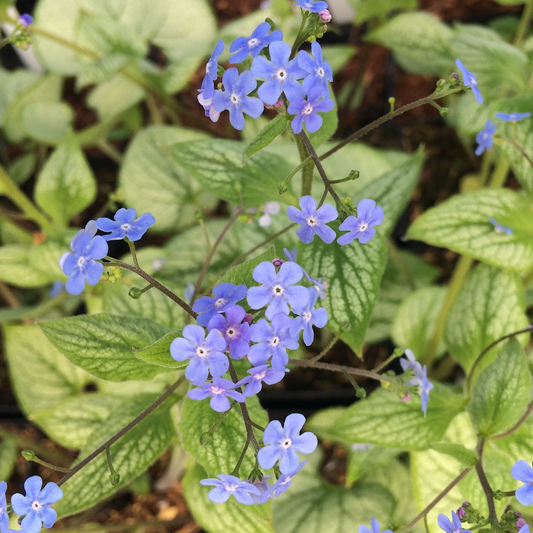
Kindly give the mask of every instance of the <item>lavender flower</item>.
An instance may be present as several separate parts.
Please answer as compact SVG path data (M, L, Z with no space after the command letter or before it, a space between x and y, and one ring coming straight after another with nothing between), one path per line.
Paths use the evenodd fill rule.
M236 387L245 386L243 393L246 397L254 396L261 391L263 382L269 385L275 384L281 381L288 370L283 371L279 371L269 367L270 366L266 364L251 368L247 371L250 376L245 377L237 383Z
M274 497L279 497L283 493L287 491L292 482L292 478L306 465L308 461L307 460L300 463L291 473L287 474L282 474L276 482L267 490L263 493L260 499L259 503L264 503L270 499Z
M321 87L324 98L329 98L329 91L328 82L333 82L333 74L332 69L328 61L324 60L321 47L315 40L311 45L312 56L305 51L298 52L298 65L304 73L305 78L303 82L303 88L308 95L313 87Z
M381 533L380 527L378 522L375 518L371 518L371 529L364 525L359 526L359 528L358 533ZM382 532L385 533L394 533L389 529L387 529Z
M518 488L515 495L520 504L525 506L529 506L533 504L533 469L525 460L520 460L515 462L511 470L511 476L515 479L524 483L524 485Z
M303 99L297 99L291 102L288 107L288 114L297 116L290 122L294 133L297 134L301 132L305 123L308 133L313 133L319 130L323 123L323 118L316 113L321 112L327 112L332 110L335 106L334 101L328 98L323 99L323 88L316 86L309 90L307 100Z
M509 235L512 235L513 233L512 229L504 226L499 223L492 217L488 217L488 220L494 225L496 233L505 233Z
M324 10L328 8L328 4L324 1L308 0L296 0L294 6L298 6L307 11L315 13L319 13Z
M337 219L338 213L336 209L330 204L326 204L317 209L317 204L312 196L304 196L299 199L300 210L293 206L287 207L287 215L290 220L301 225L300 229L296 233L297 235L304 244L309 244L314 240L314 236L318 235L325 243L329 244L335 240L336 235L333 229L327 226L327 223Z
M350 244L355 239L359 239L360 243L364 244L370 241L374 236L376 232L373 226L381 225L384 216L382 207L376 205L375 200L365 199L359 202L357 208L357 217L351 216L347 217L339 227L340 231L348 231L348 233L338 238L337 242L342 245Z
M247 505L255 504L252 495L260 496L262 494L257 487L234 476L225 474L218 474L219 480L212 478L201 480L200 484L208 486L216 486L209 492L208 496L211 501L215 503L224 503L233 495L238 502Z
M208 331L215 329L219 330L226 340L230 354L233 359L240 359L246 356L248 353L250 342L250 338L249 323L243 322L246 312L241 306L235 305L226 311L225 318L220 314L215 315L209 322L207 327Z
M213 378L212 383L199 383L193 382L193 385L200 388L193 389L188 392L188 397L194 400L203 400L211 396L210 405L215 412L224 412L230 409L230 404L228 397L240 402L245 402L245 395L232 389L239 387L231 381L220 377L218 378Z
M197 317L197 322L203 326L207 326L209 322L216 314L225 312L244 298L247 292L247 288L244 284L237 286L230 283L222 283L213 288L214 297L205 296L198 299L193 306L193 310L201 314Z
M249 53L251 54L253 59L257 57L261 50L275 41L281 41L283 38L283 34L279 29L269 34L270 26L267 22L263 22L256 28L250 37L240 37L233 41L230 47L230 52L234 54L230 58L230 64L235 64L240 63L245 60Z
M153 215L149 213L145 213L136 219L136 210L121 208L114 214L114 220L107 218L100 218L96 220L96 227L105 232L109 232L109 235L104 235L104 240L120 240L126 238L133 242L138 241L155 222Z
M447 533L460 533L463 531L469 533L471 532L468 530L463 530L461 522L459 518L456 513L452 510L452 521L445 515L441 513L438 517L438 524L441 529Z
M258 222L261 227L267 227L271 225L272 221L272 215L277 215L280 210L280 206L278 202L266 202L263 209L264 214L260 217Z
M292 310L299 316L293 320L290 329L291 334L298 337L298 333L302 330L304 331L303 336L304 342L306 346L310 346L314 339L313 325L319 328L323 328L326 324L328 319L328 315L326 309L322 308L314 309L319 294L313 286L308 289L309 301L303 308Z
M477 80L475 75L466 69L466 68L460 60L461 59L456 59L456 65L459 69L463 75L463 82L466 87L471 86L472 91L478 103L481 104L483 103L483 98L478 88L477 84Z
M476 141L478 145L474 153L479 156L486 150L488 151L492 148L494 140L493 137L495 133L497 128L497 124L494 124L491 119L488 119L485 124L484 129L477 133L476 137Z
M522 120L531 116L531 112L521 113L515 112L510 114L504 113L498 112L500 113L495 113L495 117L504 122L514 122Z

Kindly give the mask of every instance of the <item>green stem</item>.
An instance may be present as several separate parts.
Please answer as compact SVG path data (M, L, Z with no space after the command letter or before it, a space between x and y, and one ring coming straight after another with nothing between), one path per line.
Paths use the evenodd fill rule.
M42 214L26 195L22 192L14 181L9 176L0 164L0 194L4 194L13 201L29 219L33 220L37 224L44 230L48 230L51 224L49 220Z
M303 167L302 176L302 196L311 195L312 190L313 170L313 165L310 161L308 164ZM301 162L305 161L310 155L303 143L302 139L299 135L295 135L295 138L299 153Z
M475 465L476 470L481 485L485 494L488 506L489 511L489 515L488 520L492 522L493 521L497 520L497 518L494 500L494 493L487 478L482 465L482 461L485 441L483 439L479 439L477 449L478 459Z
M328 353L334 345L335 345L339 338L339 334L336 334L331 340L325 348L316 356L309 360L312 362L316 362L323 358L324 356L328 354Z
M100 149L113 161L118 165L122 165L123 161L123 155L113 146L105 140L100 140L97 144Z
M439 345L443 336L445 321L449 311L461 287L469 270L473 263L473 259L466 256L461 256L456 265L446 293L445 299L441 308L431 337L428 343L424 356L421 358L424 363L429 365L435 356Z
M32 462L34 462L51 470L57 471L63 473L67 473L67 474L71 472L71 468L66 468L60 467L45 461L34 455L34 454L31 450L27 450L30 451L34 456L30 459L24 457L27 461ZM23 451L22 453L23 457L26 451Z
M387 359L373 369L374 370L372 371L377 373L382 371L386 366L399 357L401 356L394 352Z
M507 177L510 168L509 164L505 158L501 157L498 160L492 176L488 186L490 188L498 188L503 186Z
M245 444L234 469L231 473L231 475L238 477L239 477L239 471L243 460L245 456L248 449L250 443L250 439L248 438L247 437Z
M522 46L528 27L531 17L533 10L533 0L528 0L528 1L523 11L517 32L515 36L513 44L519 48Z
M134 264L137 269L139 269L140 268L138 262L135 246L133 242L126 238Z
M516 140L507 138L501 138L500 140L508 143L515 147L526 160L531 167L533 168L533 161L525 151L524 149Z

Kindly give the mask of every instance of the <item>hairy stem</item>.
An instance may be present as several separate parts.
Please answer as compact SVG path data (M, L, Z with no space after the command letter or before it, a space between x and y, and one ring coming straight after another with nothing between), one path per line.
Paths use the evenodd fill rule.
M533 10L533 0L528 0L523 10L518 29L514 39L513 43L516 47L520 48L522 45L527 32Z
M334 344L335 345L339 338L339 334L336 334L322 351L316 356L310 359L309 361L314 363L317 362L330 352L329 351L333 348Z
M480 439L477 447L478 459L475 465L476 470L480 482L486 497L487 502L489 511L489 521L496 520L497 517L493 495L494 493L483 469L482 462L483 453L485 441L484 439Z
M301 196L311 195L312 190L313 172L313 166L311 162L310 162L303 167L302 176L302 189ZM301 160L302 162L307 159L310 155L310 153L307 149L304 144L301 136L295 135L296 142Z
M237 477L239 477L239 471L243 460L245 456L248 449L250 443L250 439L248 438L247 437L245 444L234 469L231 474Z

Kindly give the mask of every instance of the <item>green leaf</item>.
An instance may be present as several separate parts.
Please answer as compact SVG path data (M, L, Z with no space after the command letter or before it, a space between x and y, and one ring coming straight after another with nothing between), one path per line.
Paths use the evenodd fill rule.
M156 341L152 344L143 348L137 349L133 348L134 353L137 358L147 363L158 366L174 370L178 369L182 369L187 366L188 362L179 362L173 359L170 354L170 346L173 340L181 335L181 331L173 331L165 335L160 339Z
M358 445L357 444L352 446L349 451L346 475L346 484L351 485L367 472L374 472L376 468L386 465L392 461L402 451L399 449L364 444Z
M215 477L221 473L230 474L235 467L246 440L246 431L243 419L238 404L227 414L215 432L209 445L204 447L200 443L201 435L210 430L221 414L212 410L208 401L196 401L186 398L182 414L182 421L179 426L182 437L183 446L205 469L209 477ZM252 420L263 427L267 426L268 420L266 412L262 409L256 397L248 398L246 403ZM240 472L243 479L247 477L255 463L254 448L250 445L242 463ZM263 438L259 435L259 441Z
M18 448L16 440L12 438L5 438L0 444L0 480L9 481L14 469L18 455Z
M430 209L416 219L407 232L407 238L423 241L429 244L448 248L455 252L469 256L495 266L519 272L530 270L533 266L533 214L527 200L516 192L505 189L485 189L479 191L471 192L453 196L436 207ZM513 235L497 232L488 217L493 218L499 223L513 230Z
M85 87L92 84L99 84L110 81L115 75L132 60L129 56L122 54L111 54L105 56L98 60L91 63L85 67L77 77L76 88L80 90Z
M531 386L531 382L524 350L516 339L510 339L499 352L495 360L480 373L472 392L472 398L467 408L480 435L484 437L499 433L513 426L520 418L524 412L529 401L529 390Z
M21 126L25 133L28 137L42 143L49 144L56 144L63 140L67 135L71 128L74 117L73 111L69 106L62 102L36 102L24 108L21 115Z
M272 526L272 514L271 503L259 505L247 506L238 503L232 498L224 504L216 504L210 501L207 495L211 487L200 486L200 480L209 477L201 465L197 464L188 471L182 481L182 488L189 510L200 526L210 533L228 533L228 531L239 531L239 533L274 533Z
M528 323L525 308L523 289L519 278L516 274L479 263L468 275L447 316L444 331L444 340L451 355L462 365L466 372L470 371L475 360L480 353L495 340L525 327ZM483 366L494 359L497 349L496 347L483 358ZM530 335L520 336L521 344L526 344Z
M41 78L37 73L24 69L17 69L4 76L0 82L0 126L4 126L5 117L11 105L21 93L25 92L35 84Z
M420 450L427 449L430 443L437 442L441 439L452 418L464 409L464 399L447 391L444 387L436 384L430 396L426 418L422 414L419 401L402 402L398 396L380 388L367 399L357 402L349 408L334 422L334 426L329 428L329 434L335 438L345 442L356 443L367 443L394 448L399 448L411 450ZM308 424L308 429L313 430L313 417Z
M256 266L265 261L269 262L276 258L275 248L272 246L262 254L254 258L236 266L227 272L222 279L220 283L232 283L236 285L244 284L249 287L255 284L253 277L253 272Z
M391 328L391 333L394 343L411 349L416 356L421 358L425 352L434 331L434 326L443 304L447 291L445 287L428 286L420 288L408 296L399 306ZM444 347L441 343L437 352L442 353Z
M440 453L453 457L463 464L467 466L472 466L476 463L478 458L476 453L468 449L461 444L449 443L436 443L434 444L430 444L430 448L431 448Z
M407 11L416 10L418 7L418 0L362 0L359 4L356 14L356 24L362 24L374 18L384 19L391 11L402 10Z
M279 199L277 188L278 183L291 172L292 168L282 157L264 152L258 152L253 159L249 159L244 165L242 161L242 154L245 147L240 142L220 139L208 139L210 140L174 144L171 148L171 156L179 166L188 171L207 189L223 200L238 203L240 197L245 205L261 205L266 201Z
M5 350L7 358L10 379L18 402L23 412L27 415L52 407L61 401L80 394L87 381L87 374L72 364L49 342L39 326L35 325L29 325L19 326L11 325L4 327Z
M30 152L22 155L11 161L9 165L7 165L7 174L19 185L24 184L33 174L36 168L36 164L37 162L35 153Z
M68 448L79 449L83 447L91 435L122 402L120 398L106 394L96 393L85 393L68 398L50 408L36 412L29 417L31 421L35 423L45 431L49 437L53 439L61 445Z
M323 409L314 414L312 418L308 422L308 426L312 427L312 430L320 439L341 444L347 448L351 446L351 444L348 440L339 439L335 432L330 430L335 427L336 423L343 415L347 408L343 407L333 407L329 408Z
M424 161L424 155L421 149L402 164L394 167L391 171L387 172L357 193L353 198L354 206L362 199L370 198L383 208L384 212L384 219L378 230L383 234L389 234L393 229L399 217L406 207L417 185L422 169Z
M332 485L322 480L315 470L318 465L316 459L309 462L294 478L289 491L286 492L285 496L274 501L274 530L278 533L317 533L323 531L330 533L353 533L355 524L369 524L371 516L379 516L382 523L388 523L394 507L394 501L389 491L374 483L361 483L350 489ZM316 452L313 457L319 458Z
M55 509L59 517L63 517L80 512L108 497L144 472L150 465L162 455L176 435L173 421L170 412L171 403L168 401L140 422L124 436L110 447L110 453L113 466L120 475L120 482L114 486L109 482L109 470L104 452L101 454L63 484L64 497L56 504ZM126 398L92 434L87 443L80 453L79 458L84 458L115 434L156 400L157 396L149 394L141 394L133 397Z
M285 131L289 123L287 115L279 114L267 124L245 149L242 160L244 164L251 156L270 144L274 139Z
M414 74L429 75L440 75L450 69L453 65L454 57L450 48L449 42L453 35L453 31L446 25L430 14L422 12L400 14L366 36L368 41L380 44L389 48L393 51L396 60L401 67Z
M119 185L124 195L126 206L135 208L140 212L149 212L156 213L155 229L161 232L175 227L185 218L194 216L194 211L202 207L198 200L195 200L200 188L189 172L175 165L170 156L170 146L176 143L204 139L204 134L183 128L164 126L151 126L137 134L129 146L124 158L119 177Z
M134 317L118 317L105 314L76 316L54 321L41 322L41 327L48 338L71 362L98 377L109 381L148 380L164 370L160 367L148 364L135 357L132 349L145 347L153 343L169 331L166 327L151 320Z
M100 120L105 121L122 113L129 109L144 99L145 95L144 89L134 82L122 75L118 74L110 80L99 85L90 93L87 99L87 104L96 111Z
M35 198L38 205L49 214L59 225L67 225L71 218L82 211L92 203L96 196L96 181L90 168L82 152L75 139L71 136L62 142L46 162L37 179L35 190Z
M31 260L31 255L34 245L18 245L14 244L0 247L0 280L17 287L29 288L40 287L52 282L56 276L51 276L36 268Z
M341 339L360 355L366 331L376 300L386 261L386 243L379 233L367 245L355 241L349 245L341 246L336 243L326 244L321 240L317 239L304 247L301 257L301 264L314 279L320 278L329 283L326 299L322 302L328 313L328 328L339 334Z

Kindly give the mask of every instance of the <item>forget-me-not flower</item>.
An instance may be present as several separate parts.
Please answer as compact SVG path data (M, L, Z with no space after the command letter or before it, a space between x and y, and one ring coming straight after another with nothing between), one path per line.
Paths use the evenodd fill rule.
M299 309L292 309L299 316L294 319L291 324L291 334L296 337L300 331L303 330L303 339L306 346L310 346L314 339L313 325L319 328L323 328L326 324L328 319L328 315L326 309L322 308L314 308L319 295L317 291L313 286L308 288L309 299L307 305Z
M317 234L325 243L330 244L335 240L336 235L335 231L326 224L338 218L338 211L331 204L325 204L317 209L317 204L314 198L308 195L300 198L299 203L301 210L293 206L287 207L287 215L290 220L301 225L301 227L296 233L302 242L306 244L311 243Z
M322 278L316 279L312 278L305 270L304 268L299 265L302 270L303 275L309 282L313 284L314 288L317 290L318 294L321 299L326 299L326 291L329 286L329 284L321 279ZM289 261L297 264L296 261L297 249L290 251L285 248L282 248L288 260Z
M218 60L224 49L224 44L221 38L217 44L211 56L206 65L205 74L200 91L201 91L204 99L207 100L211 99L214 94L214 83L218 77ZM202 102L200 102L203 106Z
M294 5L300 7L305 10L315 13L319 13L324 10L328 8L328 3L324 1L310 0L296 0Z
M204 109L205 115L209 117L212 122L217 122L220 116L220 112L215 109L213 104L214 88L213 82L207 74L200 89L198 89L198 93L197 99L200 104Z
M315 85L308 93L307 100L303 99L297 99L291 102L288 107L288 113L291 115L296 115L291 124L294 134L301 133L304 123L309 133L313 133L319 130L323 123L322 117L318 115L318 112L327 112L332 110L335 106L334 101L328 98L323 98L323 88Z
M471 532L468 530L463 530L461 521L455 511L452 511L452 521L445 515L441 513L438 517L438 524L441 529L447 533L460 533L463 531L469 533Z
M18 20L18 23L25 27L27 27L29 26L33 23L33 19L31 15L27 14L24 14L20 16Z
M378 522L375 518L371 518L371 526L370 530L367 526L363 525L359 525L358 533L381 533L380 527ZM387 529L382 532L385 533L394 533L389 529Z
M182 334L184 338L180 337L173 340L170 347L170 354L177 361L190 361L185 371L185 375L188 380L195 382L201 382L206 381L209 371L213 377L221 377L228 370L229 362L226 356L223 352L226 348L226 342L219 330L212 330L205 338L205 331L202 327L195 325L188 325L183 328Z
M272 201L270 202L266 202L263 209L263 215L259 218L258 222L261 227L267 227L271 225L272 221L272 216L278 214L280 210L280 206L278 202Z
M307 291L305 287L294 285L302 279L303 275L301 267L291 262L285 262L280 268L278 273L272 262L264 261L255 267L253 274L253 279L262 285L258 287L251 287L248 291L247 299L248 303L252 309L260 309L268 305L265 314L268 319L279 313L289 314L289 304L293 307L300 307L306 304L308 296Z
M303 87L297 80L305 77L307 73L298 66L298 61L296 58L289 61L291 53L291 45L282 41L277 41L270 44L269 49L271 61L260 55L254 59L251 69L251 73L257 78L266 80L258 90L258 95L265 104L274 105L278 100L281 94L284 93L289 101L303 98L305 95Z
M518 112L510 113L511 114L499 112L495 113L495 117L504 122L514 122L522 120L531 116L531 112L521 113Z
M265 469L269 469L273 467L279 459L280 463L280 470L282 474L290 474L296 470L299 464L299 458L297 452L308 454L312 453L316 448L318 443L317 438L312 432L306 432L301 435L299 434L306 420L304 416L297 413L293 413L286 418L284 426L277 420L271 421L266 428L263 437L263 441L266 446L260 449L257 456L258 461L261 467Z
M230 52L233 54L230 59L230 64L235 64L240 63L245 60L248 54L252 54L252 58L256 58L263 48L276 41L281 41L283 38L283 34L281 30L276 30L269 34L270 26L268 22L263 22L255 29L250 37L241 37L234 40L230 47Z
M427 368L425 364L423 368L421 391L421 400L422 410L425 418L427 414L427 406L429 399L429 393L433 388L433 384L428 381L427 374Z
M225 110L229 110L230 122L235 129L242 130L245 126L243 112L253 118L258 118L262 113L264 109L263 103L257 98L247 96L257 87L257 82L250 71L244 71L240 76L237 68L230 68L223 74L223 91L216 90L213 97L213 104L216 111L221 112Z
M259 489L250 483L241 480L235 476L224 474L219 474L217 479L212 478L201 480L200 484L208 486L216 486L208 494L209 499L215 503L224 503L233 495L238 502L247 505L255 504L252 495L261 495Z
M416 359L413 353L410 349L406 349L405 352L407 359L400 359L400 364L404 372L411 370L413 370L415 377L409 380L408 383L409 386L416 385L420 385L423 375L423 370L422 366Z
M4 481L0 481L0 533L7 533L9 529L9 517L7 511L7 504L6 497L7 483Z
M249 323L243 322L246 312L240 305L236 305L225 311L225 317L220 314L215 315L209 322L207 327L208 331L215 329L219 330L226 340L230 355L234 359L241 359L247 355L250 343L250 338Z
M382 207L376 205L375 200L365 199L359 202L357 208L357 217L351 216L347 217L339 227L340 231L347 231L350 232L338 238L337 242L342 245L346 245L350 243L355 239L359 239L360 243L364 244L370 241L374 236L377 230L372 226L380 225L383 221L384 214Z
M244 396L248 397L256 395L261 391L263 382L269 385L275 384L281 381L288 370L283 371L279 371L269 367L266 363L265 365L255 366L247 371L250 376L248 376L239 381L236 386L245 386L243 392Z
M114 220L107 218L100 218L96 220L96 225L99 230L110 233L102 237L107 240L120 240L126 237L133 242L140 240L149 228L155 223L155 219L151 213L145 213L136 219L136 210L133 208L128 209L122 208L114 214Z
M292 478L306 465L308 461L307 460L300 463L296 469L290 473L281 475L277 481L267 490L263 493L258 503L264 503L270 499L274 497L279 497L283 493L287 491L292 482Z
M471 89L478 103L481 104L483 103L483 98L481 94L477 85L477 80L475 75L466 69L461 60L457 58L455 63L463 75L463 82L466 87L471 86Z
M192 389L188 392L188 397L194 400L203 400L211 396L210 405L215 412L225 412L230 408L230 404L228 397L239 402L245 402L245 396L240 392L232 390L238 386L231 381L220 377L216 378L213 378L212 383L207 382L201 383L193 382L193 385L200 388Z
M254 503L259 504L263 503L262 498L263 494L273 486L267 481L273 477L263 473L262 480L256 479L254 482L250 479L244 480L250 483L260 491L260 495L253 494L252 496Z
M307 95L313 87L322 87L324 98L329 98L329 91L328 82L333 82L333 74L332 69L328 61L324 60L321 47L315 40L311 45L312 55L303 50L298 53L298 65L304 73L305 78L303 82L303 87Z
M25 481L24 486L26 492L26 496L19 494L14 494L11 500L11 504L14 512L21 516L25 515L21 522L21 527L25 533L40 533L43 524L45 528L51 528L54 524L57 518L57 512L50 506L63 498L63 492L56 483L50 482L42 489L42 478L38 476L32 476Z
M213 288L214 297L204 296L195 301L193 308L194 311L200 313L196 321L202 326L207 326L212 317L219 313L224 313L244 298L247 292L247 288L244 284L236 286L230 283L222 283Z
M524 483L526 483L517 489L515 495L517 499L522 505L529 506L533 504L533 467L524 460L520 460L515 462L511 470L511 476L515 479Z
M505 233L509 235L512 235L513 233L512 229L504 226L499 223L492 217L488 217L488 221L489 220L491 224L493 224L497 233Z
M529 533L529 525L527 524L522 524L518 532L519 533ZM518 520L517 523L518 524ZM516 526L518 527L518 525Z
M292 335L290 329L293 319L282 313L273 316L271 320L271 326L265 319L261 319L250 327L251 341L258 343L251 346L248 353L248 359L254 366L266 363L271 356L272 358L272 367L281 372L285 371L285 368L288 363L288 359L287 349L294 350L298 348L298 336Z
M495 133L497 128L497 124L493 123L491 119L488 119L485 124L483 130L479 131L476 136L476 141L478 145L474 153L479 156L486 150L488 151L492 148L494 140L493 137Z

